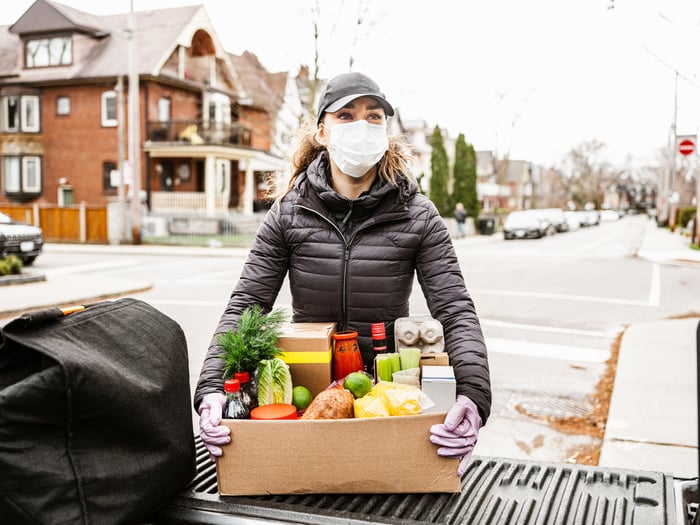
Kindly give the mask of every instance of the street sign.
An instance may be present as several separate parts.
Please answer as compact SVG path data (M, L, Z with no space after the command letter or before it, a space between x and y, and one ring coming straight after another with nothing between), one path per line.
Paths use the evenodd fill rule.
M685 138L678 143L678 150L680 154L686 156L691 154L695 152L695 141L689 138Z

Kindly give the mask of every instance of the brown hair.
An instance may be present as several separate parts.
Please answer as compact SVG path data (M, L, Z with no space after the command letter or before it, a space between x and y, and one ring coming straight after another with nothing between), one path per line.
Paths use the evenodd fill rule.
M317 124L312 118L302 124L297 133L298 146L290 160L290 171L286 177L276 177L272 176L274 180L268 180L268 191L266 197L271 200L281 199L293 188L298 176L306 170L313 160L327 148L316 141ZM413 158L413 151L403 135L394 135L390 134L388 138L389 142L388 150L379 162L378 175L387 182L395 186L399 178L407 178L411 176L408 165Z

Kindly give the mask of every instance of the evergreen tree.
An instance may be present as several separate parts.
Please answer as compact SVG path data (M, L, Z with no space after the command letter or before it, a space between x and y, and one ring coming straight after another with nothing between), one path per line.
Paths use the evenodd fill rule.
M477 185L477 158L476 153L472 144L467 144L466 165L466 194L463 201L462 201L469 216L473 218L476 225L480 212L480 203L478 198Z
M455 154L453 170L452 207L460 202L464 204L468 214L471 216L469 208L466 203L468 192L468 176L467 172L468 168L468 150L464 135L460 133L455 144Z
M451 210L447 186L448 186L449 168L447 155L442 134L440 129L436 124L430 139L430 144L432 148L431 157L431 175L429 187L429 197L435 205L442 216L450 216Z

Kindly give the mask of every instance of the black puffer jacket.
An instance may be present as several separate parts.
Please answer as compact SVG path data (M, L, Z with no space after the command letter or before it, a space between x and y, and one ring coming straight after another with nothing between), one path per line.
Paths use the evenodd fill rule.
M235 327L241 312L250 304L259 304L267 311L271 310L288 272L292 295L293 322L337 322L339 330L357 330L365 363L370 364L373 359L370 332L370 323L385 321L389 342L393 345L394 319L409 316L409 300L416 274L432 316L443 324L445 344L455 371L458 394L466 395L475 402L485 423L490 412L491 399L490 380L486 348L474 305L467 291L448 231L432 202L418 192L415 183L402 178L397 188L377 178L371 189L353 202L337 194L328 184L329 169L325 152L311 164L305 173L299 176L293 190L271 208L259 230L239 280L216 329L217 334ZM223 390L222 365L215 334L206 357L194 397L195 409L205 394Z

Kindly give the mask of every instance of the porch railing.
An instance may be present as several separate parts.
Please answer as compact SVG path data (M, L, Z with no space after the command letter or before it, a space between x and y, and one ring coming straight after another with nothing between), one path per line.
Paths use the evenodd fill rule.
M207 210L207 205L205 193L201 192L151 192L151 210L154 212L182 212L205 213ZM219 212L229 211L224 195L214 195L214 211Z
M147 140L154 142L172 142L195 145L204 144L219 144L251 147L252 130L236 123L229 124L196 120L173 120L171 121L148 121L147 126Z

